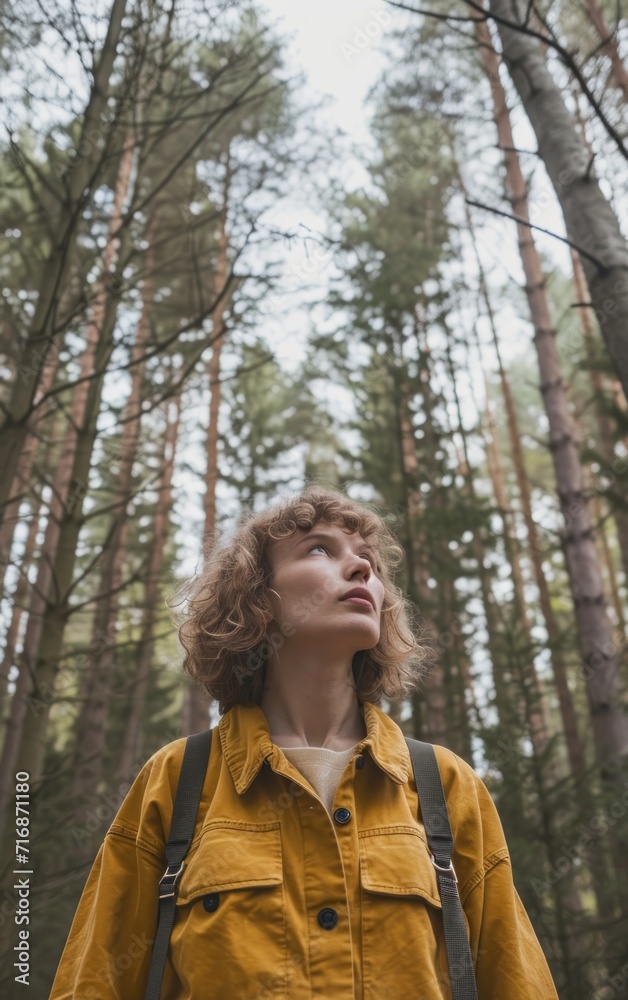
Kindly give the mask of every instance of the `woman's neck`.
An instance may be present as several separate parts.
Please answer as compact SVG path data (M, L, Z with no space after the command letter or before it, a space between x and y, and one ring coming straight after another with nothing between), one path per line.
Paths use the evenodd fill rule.
M351 688L341 703L338 699L324 698L309 698L302 692L279 687L275 689L272 684L264 692L260 705L267 719L272 740L275 744L287 747L319 747L340 751L350 748L366 736L366 726L362 708L354 692Z

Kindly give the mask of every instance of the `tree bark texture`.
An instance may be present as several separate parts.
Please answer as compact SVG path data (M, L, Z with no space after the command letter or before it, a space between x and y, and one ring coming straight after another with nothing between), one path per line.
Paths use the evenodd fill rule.
M142 310L137 328L130 369L131 386L122 414L115 512L103 554L100 582L100 598L97 604L92 627L92 638L77 728L73 772L73 791L78 797L87 796L96 786L101 775L106 739L111 678L114 668L116 644L115 640L128 535L128 507L133 491L132 471L137 454L141 415L141 389L145 366L144 360L150 332L150 319L153 302L154 281L151 248L155 227L151 221L148 232L147 273L142 289Z
M161 589L161 579L164 560L164 551L168 535L172 502L172 481L179 432L182 390L166 404L167 423L164 435L163 467L154 519L154 534L145 586L145 595L142 613L141 634L138 650L137 668L123 745L118 763L117 778L127 782L133 773L134 765L141 763L143 721L146 698L151 671L154 645L155 625Z
M538 149L562 209L568 236L578 247L590 292L592 304L604 339L624 389L628 395L628 248L613 210L601 191L590 155L559 89L549 71L545 55L538 40L497 20L497 28L502 42L503 58L537 139ZM497 18L520 24L523 18L523 5L517 0L489 0L490 13Z
M565 522L562 541L573 602L582 660L581 673L585 680L597 759L601 763L628 752L628 722L622 702L619 667L620 651L614 642L602 585L602 580L577 444L574 422L568 405L542 271L531 230L523 224L517 224L517 232L530 312L535 331L534 338L541 380L540 388L549 422L550 446L556 477L560 506ZM525 220L529 218L527 190L516 151L504 91L500 81L498 61L485 24L479 21L477 27L481 53L491 86L499 144L504 149L508 198L516 215Z
M60 211L57 226L51 226L51 231L58 231L58 238L43 269L37 304L28 336L25 342L23 356L28 360L34 354L40 355L49 349L57 329L57 304L63 296L64 287L78 253L78 223L85 203L90 198L95 176L99 169L103 151L101 142L96 140L103 135L102 117L107 107L110 79L118 47L127 0L114 0L110 13L107 32L95 66L92 86L84 116L75 160L67 173L66 197ZM0 414L0 468L4 469L0 482L0 520L3 514L3 504L7 500L28 431L33 402L42 374L34 369L29 379L15 378L7 411Z

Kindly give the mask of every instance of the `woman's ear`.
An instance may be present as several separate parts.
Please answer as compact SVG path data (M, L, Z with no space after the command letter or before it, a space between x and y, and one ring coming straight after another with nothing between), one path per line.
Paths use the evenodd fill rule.
M272 617L267 622L268 626L270 626L274 623L276 627L279 627L281 618L281 611L283 600L279 594L272 587L267 587L268 601L270 605ZM275 595L274 597L270 595Z

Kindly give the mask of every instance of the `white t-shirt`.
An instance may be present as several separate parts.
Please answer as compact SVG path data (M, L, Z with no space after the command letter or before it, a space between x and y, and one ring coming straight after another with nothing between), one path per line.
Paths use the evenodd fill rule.
M355 752L356 742L354 746L342 751L337 751L326 748L312 747L281 747L285 756L309 782L323 802L331 816L334 797L342 774Z

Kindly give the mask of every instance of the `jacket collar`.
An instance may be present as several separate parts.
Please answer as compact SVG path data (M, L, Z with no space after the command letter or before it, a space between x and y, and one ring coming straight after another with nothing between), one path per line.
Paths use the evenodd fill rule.
M225 713L219 721L218 728L223 754L229 767L236 790L240 794L246 791L259 771L267 756L276 762L280 750L272 743L268 722L262 709L257 705L241 705L237 704ZM400 784L407 782L410 763L408 748L402 730L386 713L373 703L365 702L361 706L368 734L355 746L355 753L369 751L373 760L391 779Z

